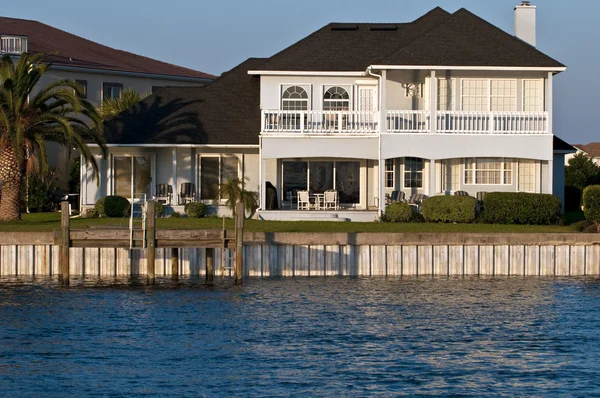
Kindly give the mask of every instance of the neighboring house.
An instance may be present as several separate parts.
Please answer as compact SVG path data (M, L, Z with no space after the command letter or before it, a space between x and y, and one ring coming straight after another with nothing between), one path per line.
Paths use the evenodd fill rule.
M216 185L232 177L245 178L247 189L259 191L263 206L258 215L266 219L294 219L313 216L317 213L292 211L298 189L321 193L330 188L338 190L340 208L332 216L368 221L376 220L385 206L385 197L395 191L432 195L499 191L553 193L563 199L564 156L575 149L553 135L553 77L566 69L564 65L535 49L535 7L525 3L515 8L516 38L462 8L451 14L438 7L411 23L385 24L363 23L331 23L268 59L250 59L202 89L166 89L142 101L139 106L106 124L111 156L103 166L102 185L99 189L87 178L82 181L84 206L90 206L107 193L132 197L156 194L155 184L170 184L177 195L182 183L194 184L195 198L213 204L218 211L224 208ZM265 209L268 181L276 188L280 210Z
M574 144L573 146L576 150L575 154L570 154L565 156L565 166L567 166L570 159L576 154L582 153L589 158L598 165L600 165L600 142L595 142L583 145L579 144Z
M132 89L139 93L151 93L163 86L202 86L215 80L213 75L163 62L128 52L115 49L102 45L39 22L30 20L0 17L0 55L9 54L16 57L24 52L49 54L48 60L52 65L39 84L42 87L54 81L64 79L74 79L83 86L85 97L95 106L101 105L103 98L118 98L124 89ZM65 151L49 150L51 163L63 171L68 170L68 161Z

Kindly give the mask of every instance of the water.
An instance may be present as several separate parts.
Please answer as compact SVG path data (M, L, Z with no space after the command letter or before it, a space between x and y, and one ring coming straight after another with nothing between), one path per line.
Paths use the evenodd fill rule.
M393 279L313 278L309 279L248 280L244 287L219 286L212 288L190 284L176 288L165 283L154 288L128 286L95 288L85 287L63 289L53 285L37 286L15 283L0 287L0 395L5 396L267 396L413 396L417 395L474 396L600 396L600 281L593 279L481 278L465 279Z

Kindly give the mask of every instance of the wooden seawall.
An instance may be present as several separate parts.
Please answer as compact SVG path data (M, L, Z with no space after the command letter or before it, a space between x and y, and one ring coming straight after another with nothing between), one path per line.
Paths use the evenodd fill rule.
M496 275L555 276L600 276L600 236L595 234L400 234L378 233L254 233L244 232L243 275L249 277L298 276L386 276L393 277L423 275L442 276ZM0 277L46 277L59 275L59 246L53 233L0 233ZM71 247L69 251L70 275L74 278L110 279L128 277L143 277L147 275L147 249L138 248L110 247L108 240L99 247ZM217 233L201 231L170 231L170 235L183 234L190 239L178 242L166 239L157 247L154 261L155 277L171 277L174 271L182 278L204 277L206 273L206 249L192 247L195 238ZM233 248L213 249L215 276L222 275L222 263L233 266ZM169 247L180 247L174 270L172 266L172 251ZM89 238L90 242L98 239L92 229L80 233ZM122 232L97 232L118 240ZM163 231L156 231L157 242L161 242ZM225 271L226 276L232 273L229 267ZM81 232L72 231L75 237Z

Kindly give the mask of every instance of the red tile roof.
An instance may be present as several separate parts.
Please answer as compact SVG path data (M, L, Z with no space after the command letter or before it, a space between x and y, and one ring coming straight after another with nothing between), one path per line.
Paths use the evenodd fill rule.
M128 52L111 48L50 26L36 21L3 17L0 17L0 34L28 36L28 48L29 52L52 54L47 60L55 65L76 67L115 71L162 75L178 77L208 79L214 79L215 76L202 72L178 66Z

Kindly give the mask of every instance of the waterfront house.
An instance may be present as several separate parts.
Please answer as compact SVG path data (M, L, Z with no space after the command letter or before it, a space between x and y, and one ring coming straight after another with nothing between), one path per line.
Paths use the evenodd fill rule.
M215 80L212 75L102 45L37 21L4 17L0 17L0 55L8 54L16 58L24 52L49 54L47 60L52 64L49 70L40 81L39 86L43 87L54 81L65 79L76 80L83 88L85 98L96 107L106 98L119 98L123 90L131 89L141 94L153 92L163 86L202 86ZM48 148L50 165L58 168L63 184L68 176L69 164L68 153L52 142Z
M600 142L593 142L588 144L583 145L579 144L575 144L572 146L576 149L576 154L582 153L587 157L591 159L595 164L600 165ZM565 166L568 166L570 160L575 154L571 153L565 156Z
M515 36L509 34L464 9L451 13L437 7L411 23L331 23L267 59L250 59L202 89L166 88L145 99L138 106L106 124L111 157L103 162L100 188L91 180L89 171L82 177L82 206L91 206L101 197L112 193L133 198L154 196L167 185L173 193L169 200L174 207L182 204L181 189L201 201L211 204L217 213L224 213L224 198L219 196L217 185L235 176L245 180L246 188L260 192L260 219L344 218L367 221L376 220L386 204L386 199L402 191L407 199L415 193L430 196L465 191L474 197L479 192L499 191L553 193L563 199L564 155L575 150L553 134L553 80L566 66L536 49L535 27L536 8L525 1L515 8ZM318 196L331 188L337 191L336 203L329 212L298 210L298 191L307 190ZM277 200L267 205L267 183ZM319 207L309 202L307 209Z

